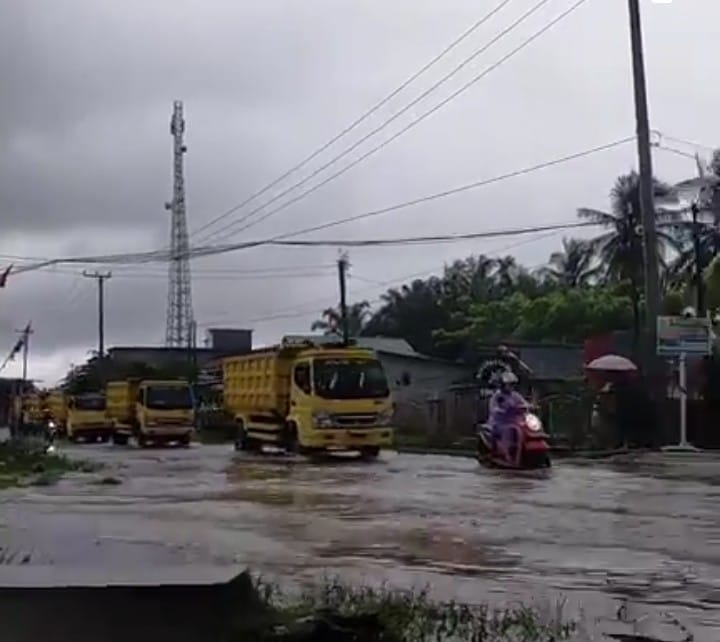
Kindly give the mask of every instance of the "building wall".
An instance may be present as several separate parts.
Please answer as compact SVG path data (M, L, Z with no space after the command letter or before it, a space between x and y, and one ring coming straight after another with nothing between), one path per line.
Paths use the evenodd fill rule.
M415 431L434 431L438 423L434 416L434 399L442 398L447 388L454 383L472 377L474 371L472 367L445 363L439 361L410 358L390 354L380 353L378 356L383 366L394 397L396 412L395 422L398 428ZM406 372L410 377L410 385L403 385L402 381Z
M212 328L208 330L208 336L210 341L209 346L214 351L237 354L244 354L252 351L252 330L244 329L232 329Z
M183 348L146 348L140 347L124 348L110 348L109 353L110 358L117 363L129 364L144 363L160 368L170 367L181 364L187 364L190 358L190 352ZM202 366L217 355L216 351L205 349L197 349L196 353L198 366Z

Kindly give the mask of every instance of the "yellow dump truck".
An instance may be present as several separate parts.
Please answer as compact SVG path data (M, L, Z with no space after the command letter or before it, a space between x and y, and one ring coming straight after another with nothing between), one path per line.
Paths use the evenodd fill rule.
M183 445L190 445L194 421L194 405L191 387L185 380L150 380L130 379L128 380L109 382L106 387L107 405L107 415L113 425L113 442L122 445L127 444L132 435L136 438L138 445L145 446L148 442L161 443L178 442Z
M392 445L392 402L388 385L382 366L372 351L353 346L337 345L300 338L285 337L279 346L254 351L246 355L226 358L223 363L223 395L225 408L237 423L236 450L260 450L266 444L305 454L333 451L358 451L366 458L375 458L382 448Z
M21 404L23 415L23 421L27 424L41 423L44 419L43 412L43 401L41 396L38 392L33 392L22 395Z
M69 397L66 425L66 433L69 440L76 441L94 442L98 440L108 442L112 434L112 426L106 416L106 399L103 393L85 393Z

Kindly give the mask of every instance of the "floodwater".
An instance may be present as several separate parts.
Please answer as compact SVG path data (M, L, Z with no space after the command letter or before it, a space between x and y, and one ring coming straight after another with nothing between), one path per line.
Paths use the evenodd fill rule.
M101 472L68 477L54 486L6 491L0 494L0 546L28 557L25 572L35 566L60 578L65 570L89 569L108 578L162 578L165 569L217 568L225 578L245 566L286 582L303 583L325 576L400 586L429 587L439 598L494 603L532 602L544 609L564 599L568 614L596 622L617 620L618 608L635 627L663 625L668 613L694 633L696 642L720 640L720 458L653 456L638 463L588 465L561 461L549 472L517 474L481 469L472 459L390 454L373 463L350 461L322 464L270 456L236 456L229 446L194 446L189 449L138 449L96 445L63 447L68 454L105 463ZM13 566L0 567L4 581L12 580ZM668 640L684 639L670 629Z

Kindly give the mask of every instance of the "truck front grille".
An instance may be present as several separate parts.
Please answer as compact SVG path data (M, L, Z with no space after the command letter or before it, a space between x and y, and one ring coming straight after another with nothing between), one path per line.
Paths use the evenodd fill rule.
M333 423L339 428L362 427L366 427L373 426L377 420L377 416L374 414L362 413L364 414L355 413L351 414L337 414L332 416Z

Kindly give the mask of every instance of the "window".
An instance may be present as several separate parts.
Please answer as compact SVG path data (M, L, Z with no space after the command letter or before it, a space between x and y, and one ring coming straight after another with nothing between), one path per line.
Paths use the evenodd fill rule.
M304 393L309 394L311 393L311 384L310 367L309 363L301 363L296 366L294 370L294 381L297 387L301 389Z
M314 360L314 381L316 394L326 399L347 399L384 398L389 396L388 384L380 362L376 360L344 359L334 359L323 358Z
M191 389L187 386L172 386L152 385L145 388L145 406L150 409L165 410L189 410L193 408L194 404Z

